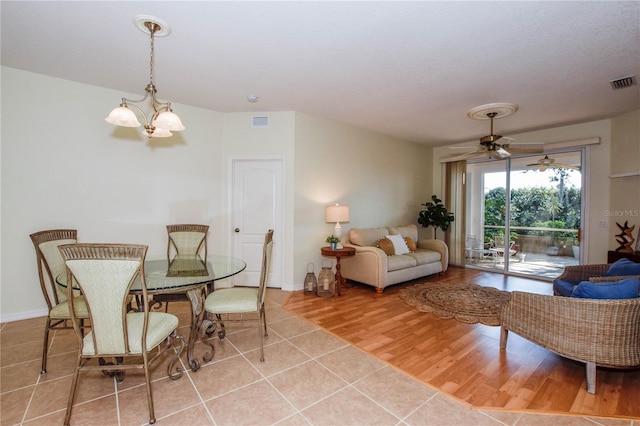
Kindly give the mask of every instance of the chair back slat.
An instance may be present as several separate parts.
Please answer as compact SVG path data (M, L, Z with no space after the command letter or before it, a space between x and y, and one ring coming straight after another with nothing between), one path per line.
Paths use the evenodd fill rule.
M144 275L144 262L147 246L139 245L92 244L73 244L59 247L66 264L68 276L67 283L75 279L85 298L92 325L91 342L83 341L83 353L92 352L96 354L125 354L130 353L127 332L127 307L129 291L134 281L139 277L143 291L143 299L147 299ZM145 310L145 324L149 313ZM88 350L87 343L93 347Z
M209 226L197 224L180 224L176 225L167 225L168 240L167 253L168 258L172 258L172 251L175 251L175 255L196 255L200 254L203 259L206 259L207 253L207 246L206 242Z
M37 232L30 235L32 241L35 249L38 268L38 273L42 292L50 311L56 305L67 300L66 290L55 284L55 278L65 271L65 265L58 249L59 245L72 244L77 242L77 230L69 229L56 229Z

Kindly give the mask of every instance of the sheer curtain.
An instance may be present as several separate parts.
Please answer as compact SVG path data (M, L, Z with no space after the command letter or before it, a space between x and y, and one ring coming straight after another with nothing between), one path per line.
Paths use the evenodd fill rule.
M454 213L455 220L451 225L448 232L445 236L445 241L449 248L450 264L464 266L465 262L465 234L466 212L466 161L447 162L445 169L445 198L447 207L450 212Z

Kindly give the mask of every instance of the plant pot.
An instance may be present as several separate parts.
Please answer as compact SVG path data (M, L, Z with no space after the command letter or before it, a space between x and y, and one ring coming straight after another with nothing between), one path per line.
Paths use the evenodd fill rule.
M329 243L329 246L331 250L335 251L337 249L337 245L338 243L331 242L333 243Z
M578 246L572 246L573 257L577 259L579 259L580 251L580 247Z

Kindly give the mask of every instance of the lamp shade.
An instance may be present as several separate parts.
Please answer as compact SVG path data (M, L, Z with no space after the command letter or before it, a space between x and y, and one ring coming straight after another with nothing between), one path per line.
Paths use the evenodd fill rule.
M177 114L169 110L165 110L158 114L158 115L152 123L155 127L171 131L180 131L185 130L185 128Z
M327 206L325 212L326 222L330 223L345 222L349 221L349 205L341 205L337 204L335 205Z
M161 138L168 137L172 136L172 134L169 130L157 128L156 127L152 134L150 134L148 130L145 129L143 132L144 135L153 138Z
M134 112L126 106L119 106L121 107L114 108L109 115L105 119L105 121L111 124L126 127L140 127L141 125L136 116Z

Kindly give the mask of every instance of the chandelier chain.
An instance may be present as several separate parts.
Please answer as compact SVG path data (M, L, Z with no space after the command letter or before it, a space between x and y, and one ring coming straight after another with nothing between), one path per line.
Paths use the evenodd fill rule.
M151 38L150 49L150 82L152 86L153 84L153 76L154 54L154 35L157 28L157 24L151 23L150 22L149 29Z
M120 106L114 109L105 120L111 124L126 127L139 127L143 125L145 130L142 132L149 137L167 137L172 136L171 131L180 131L185 129L180 119L172 110L170 102L159 102L156 98L157 91L153 82L154 74L155 44L155 35L157 31L161 35L165 35L169 32L164 30L160 25L151 19L139 20L136 19L136 23L144 25L144 29L140 27L142 31L148 30L150 37L149 66L149 82L145 88L145 93L143 98L138 100L133 100L123 97ZM152 113L149 117L139 105L147 99L150 98L151 108L153 109ZM144 124L140 123L136 116L135 111L139 112L144 119ZM146 18L154 18L152 17L140 16ZM133 112L129 107L134 108Z

